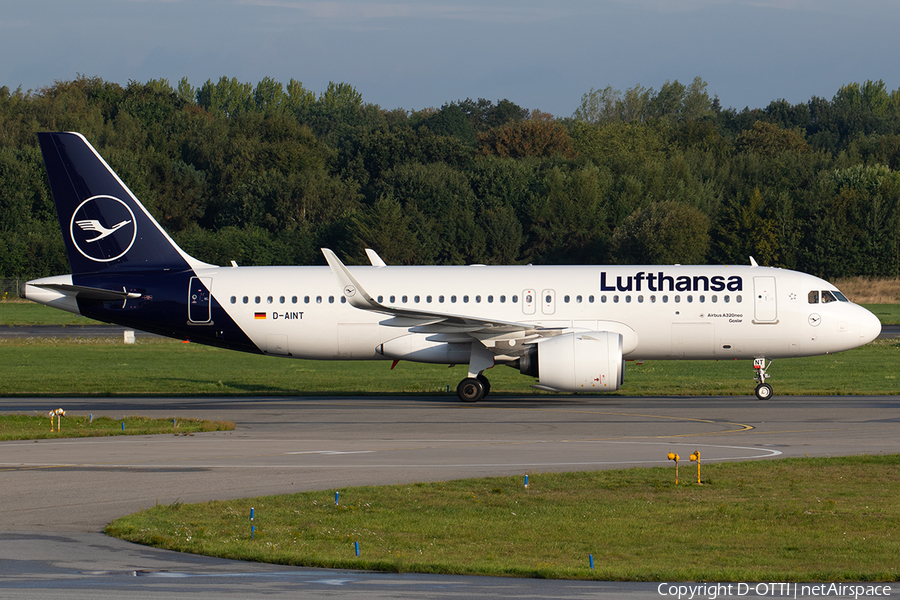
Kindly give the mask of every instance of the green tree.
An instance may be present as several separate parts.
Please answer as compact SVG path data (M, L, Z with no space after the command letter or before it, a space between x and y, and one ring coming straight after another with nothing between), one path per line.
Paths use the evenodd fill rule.
M563 126L557 123L530 119L525 121L511 122L499 128L493 128L478 135L480 152L484 155L492 155L515 158L541 157L548 158L558 155L568 158L574 158L577 154L567 131Z
M743 152L753 152L770 157L782 152L787 152L797 154L803 154L809 152L809 148L801 133L795 130L784 130L773 124L761 121L757 121L751 130L746 131L739 135L735 144L736 150Z
M611 241L612 254L618 264L702 264L705 260L709 245L709 218L697 209L679 202L657 202L634 212L614 231Z
M411 219L404 215L402 204L391 196L382 196L371 207L356 214L353 221L353 238L357 248L358 260L366 261L363 252L365 248L373 248L388 264L409 265L419 264L422 249L419 241L413 231Z
M609 231L607 220L607 198L612 179L608 170L589 165L569 172L558 166L553 167L544 177L542 188L529 207L529 221L527 258L533 262L544 264L602 264L606 259Z

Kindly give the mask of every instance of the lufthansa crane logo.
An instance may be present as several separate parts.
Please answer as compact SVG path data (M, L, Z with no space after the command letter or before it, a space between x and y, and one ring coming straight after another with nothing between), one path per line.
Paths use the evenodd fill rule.
M70 223L70 236L77 251L90 260L97 262L112 262L124 256L132 246L136 238L136 222L134 214L125 202L112 196L98 195L83 201L73 213Z

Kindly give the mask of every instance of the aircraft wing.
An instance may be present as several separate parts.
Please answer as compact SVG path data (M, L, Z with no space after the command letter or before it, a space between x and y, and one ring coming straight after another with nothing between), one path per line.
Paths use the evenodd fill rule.
M407 328L414 333L453 334L465 333L474 338L501 336L505 334L524 333L555 332L559 330L538 327L533 324L480 318L464 315L443 313L423 310L387 306L376 301L359 283L349 270L330 249L323 248L322 251L329 265L341 284L344 296L351 305L357 308L386 315L392 318L380 323L383 325Z

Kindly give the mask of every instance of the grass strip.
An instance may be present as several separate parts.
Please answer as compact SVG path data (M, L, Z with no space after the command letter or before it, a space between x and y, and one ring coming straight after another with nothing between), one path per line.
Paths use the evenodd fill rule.
M863 306L878 317L882 324L883 325L895 325L900 324L900 304L864 304Z
M8 301L0 301L0 325L13 326L46 325L81 326L101 324L100 322L79 315L26 300L12 300Z
M114 436L122 435L179 434L187 435L199 432L226 431L235 429L235 424L227 421L213 421L194 419L176 418L158 419L141 416L129 416L122 419L114 419L107 416L101 416L93 418L89 415L63 416L59 422L54 416L52 429L50 416L16 414L11 415L0 415L0 441L19 440Z
M634 581L897 581L900 571L900 455L827 458L804 458L702 465L703 485L697 485L693 465L682 465L682 484L674 485L674 468L641 468L574 473L531 474L527 490L521 477L503 477L405 485L340 489L340 505L335 505L335 490L195 504L163 505L115 520L105 531L112 536L161 548L227 558L292 565L388 571ZM595 569L589 569L589 555L593 555ZM356 557L354 543L359 542L360 556Z
M31 338L27 339L0 339L0 387L4 396L232 395L413 394L448 394L454 397L457 383L467 375L465 364L449 369L445 366L402 362L392 371L389 361L305 361L246 354L159 338L141 339L133 346L112 338ZM824 356L776 360L770 371L776 395L864 394L900 394L900 339L883 339L847 352ZM624 387L616 395L751 395L754 387L751 360L735 361L650 361L626 364ZM522 375L515 369L499 366L485 372L492 384L492 396L545 394L530 388L537 380Z

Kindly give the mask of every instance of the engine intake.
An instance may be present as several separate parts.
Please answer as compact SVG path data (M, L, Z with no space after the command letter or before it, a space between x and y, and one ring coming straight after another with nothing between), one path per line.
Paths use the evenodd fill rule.
M539 378L539 388L552 391L571 392L608 392L618 390L622 385L624 376L623 345L623 336L612 332L578 332L565 334L539 341L533 351L518 360L517 365L521 373Z

